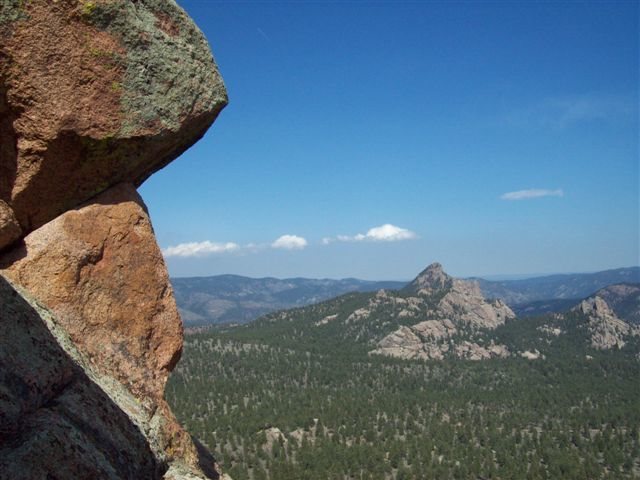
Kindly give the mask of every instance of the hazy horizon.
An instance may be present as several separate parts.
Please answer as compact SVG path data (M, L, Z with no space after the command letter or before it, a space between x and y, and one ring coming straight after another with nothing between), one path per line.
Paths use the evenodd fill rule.
M629 265L604 270L592 271L557 272L537 273L503 274L488 274L459 276L447 271L446 266L443 267L446 273L458 278L480 278L485 280L496 281L518 280L559 275L575 275L596 273L609 270L614 270L626 268L640 268L640 265ZM244 275L233 273L222 273L209 275L177 276L171 276L171 278L203 278L228 275L249 278L256 280L271 278L279 280L286 280L298 278L317 280L344 280L351 279L374 282L383 282L387 281L394 282L411 282L421 271L417 271L413 277L407 278L363 278L351 276L339 277L317 277L301 276L281 277L269 275L263 276L256 276Z

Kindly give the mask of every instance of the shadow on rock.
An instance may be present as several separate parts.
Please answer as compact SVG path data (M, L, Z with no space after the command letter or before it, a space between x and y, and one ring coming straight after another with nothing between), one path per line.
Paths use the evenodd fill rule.
M0 276L0 471L3 478L20 479L160 479L167 467L157 461L139 429L99 386L92 381L74 359L67 354L60 344L65 339L57 339L46 324L53 319L48 311L30 303L4 279Z

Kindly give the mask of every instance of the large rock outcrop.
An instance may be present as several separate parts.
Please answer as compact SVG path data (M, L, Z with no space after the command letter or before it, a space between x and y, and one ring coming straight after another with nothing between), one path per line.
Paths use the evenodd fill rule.
M121 184L106 191L85 205L65 213L28 235L21 245L0 259L0 273L22 287L53 311L78 348L84 352L97 370L116 379L127 387L140 399L161 400L168 375L179 358L182 345L182 328L165 265L142 201L132 184Z
M512 310L500 300L488 300L483 297L477 282L453 278L445 273L439 263L434 263L428 267L402 290L406 297L398 299L383 295L377 295L370 305L374 305L379 308L380 303L403 303L407 306L397 314L399 318L415 318L424 320L412 325L404 325L381 339L372 353L407 359L423 359L442 360L448 355L463 359L478 360L507 357L511 354L505 346L483 341L482 336L476 334L482 330L493 330L515 316Z
M458 318L461 322L476 328L486 328L493 329L501 325L507 320L515 318L514 312L505 304L500 299L491 300L485 299L476 281L468 280L453 279L449 290L439 302L438 305L439 310L446 316L453 318Z
M621 284L613 284L597 291L595 295L599 297L606 302L613 312L619 318L632 325L640 325L640 283L623 283Z
M203 135L228 100L205 38L184 12L171 0L61 0L54 2L46 0L5 0L0 15L0 199L10 207L22 231L27 233L117 183L130 182L137 186L151 174L171 161ZM19 237L14 228L7 234L5 215L0 215L0 248Z
M640 335L640 327L631 325L617 317L606 301L597 295L584 300L572 310L587 316L588 320L587 328L591 339L591 346L596 349L605 350L615 348L619 349L625 346L628 337Z
M142 418L133 397L115 382L110 385L107 378L96 375L50 312L0 277L0 298L3 304L0 313L0 477L14 480L90 478L110 479L135 478L161 478L163 467L152 453L148 442L133 418ZM117 395L121 404L129 405L128 414L111 399Z
M0 299L0 471L12 478L204 479L220 477L214 460L177 422L163 398L166 379L181 355L182 328L166 269L144 203L134 189L151 174L171 161L202 136L226 103L226 92L204 36L173 0L29 0L5 0L0 8L0 274Z
M437 303L437 313L474 328L486 328L493 329L502 324L509 319L515 318L514 312L500 300L489 300L484 298L477 280L465 280L454 278L445 273L440 263L433 263L417 276L403 291L413 294L420 298L426 298Z
M431 264L424 270L411 282L404 288L404 291L415 293L429 294L445 290L451 287L452 279L449 275L445 273L441 264L436 262Z

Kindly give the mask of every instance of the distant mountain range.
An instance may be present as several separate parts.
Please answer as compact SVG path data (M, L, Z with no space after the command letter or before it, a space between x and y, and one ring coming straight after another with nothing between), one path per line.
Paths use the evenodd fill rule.
M298 307L320 302L350 292L369 292L384 289L398 289L404 286L406 282L382 281L367 281L350 278L337 280L324 279L291 278L287 279L263 278L257 279L234 275L221 275L208 277L173 278L172 283L179 310L185 326L190 327L214 324L247 323L267 313L282 309Z
M299 307L320 302L350 292L373 292L381 289L390 290L411 289L416 286L411 283L392 281L365 281L352 278L339 280L296 278L285 279L267 278L257 279L234 275L221 275L208 277L174 278L172 282L178 306L186 327L194 327L215 324L248 323L265 314L278 310ZM628 267L587 274L562 274L515 280L491 281L475 277L483 296L490 299L500 299L510 306L517 316L530 316L545 313L566 311L580 301L599 290L614 284L631 284L640 283L640 267ZM625 297L625 308L637 309L638 301ZM615 310L616 305L608 301ZM634 318L631 322L640 322Z
M558 349L566 338L558 338L565 334L576 348L601 350L621 349L627 345L636 353L640 338L640 325L636 325L627 318L637 319L640 314L640 284L618 284L606 287L571 303L562 314L540 316L534 319L520 320L502 300L484 298L476 280L457 279L446 274L440 264L434 262L401 290L351 293L316 304L269 314L248 325L228 330L251 338L285 340L313 345L319 348L324 344L326 349L334 348L403 359L422 360L444 360L449 359L488 360L498 358L520 357L532 360L539 359ZM527 331L527 336L517 335L518 330Z
M517 280L495 281L490 281L480 278L476 278L484 295L489 298L500 298L512 307L537 301L572 299L582 299L607 286L622 283L640 283L640 267L627 267L591 273L573 274L558 274Z

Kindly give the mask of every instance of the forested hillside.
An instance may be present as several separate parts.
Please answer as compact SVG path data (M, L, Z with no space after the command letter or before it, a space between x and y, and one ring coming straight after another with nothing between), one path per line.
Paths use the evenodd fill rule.
M181 420L216 453L226 470L236 479L466 479L470 478L535 479L639 478L640 472L640 397L637 392L640 375L640 336L626 332L624 340L613 347L595 343L596 334L609 332L611 316L593 317L604 308L594 301L563 315L553 314L525 319L511 319L491 329L478 329L474 335L507 347L510 356L474 362L447 356L441 360L409 360L369 354L380 340L403 324L410 325L414 320L394 314L389 302L362 321L346 318L380 296L375 294L351 294L311 307L273 314L250 325L187 336L183 359L170 381L167 396ZM443 299L441 292L421 306L424 316ZM467 331L446 341L460 342Z
M273 311L304 306L322 301L351 292L374 292L380 289L392 290L405 288L405 282L391 281L368 281L351 278L337 280L329 279L290 278L286 279L269 278L251 278L235 275L218 275L206 277L172 278L172 284L180 313L185 327L200 327L215 324L247 323ZM564 311L581 299L602 288L617 283L640 282L640 267L630 267L586 274L553 275L517 280L492 281L476 278L484 297L502 299L520 316Z

